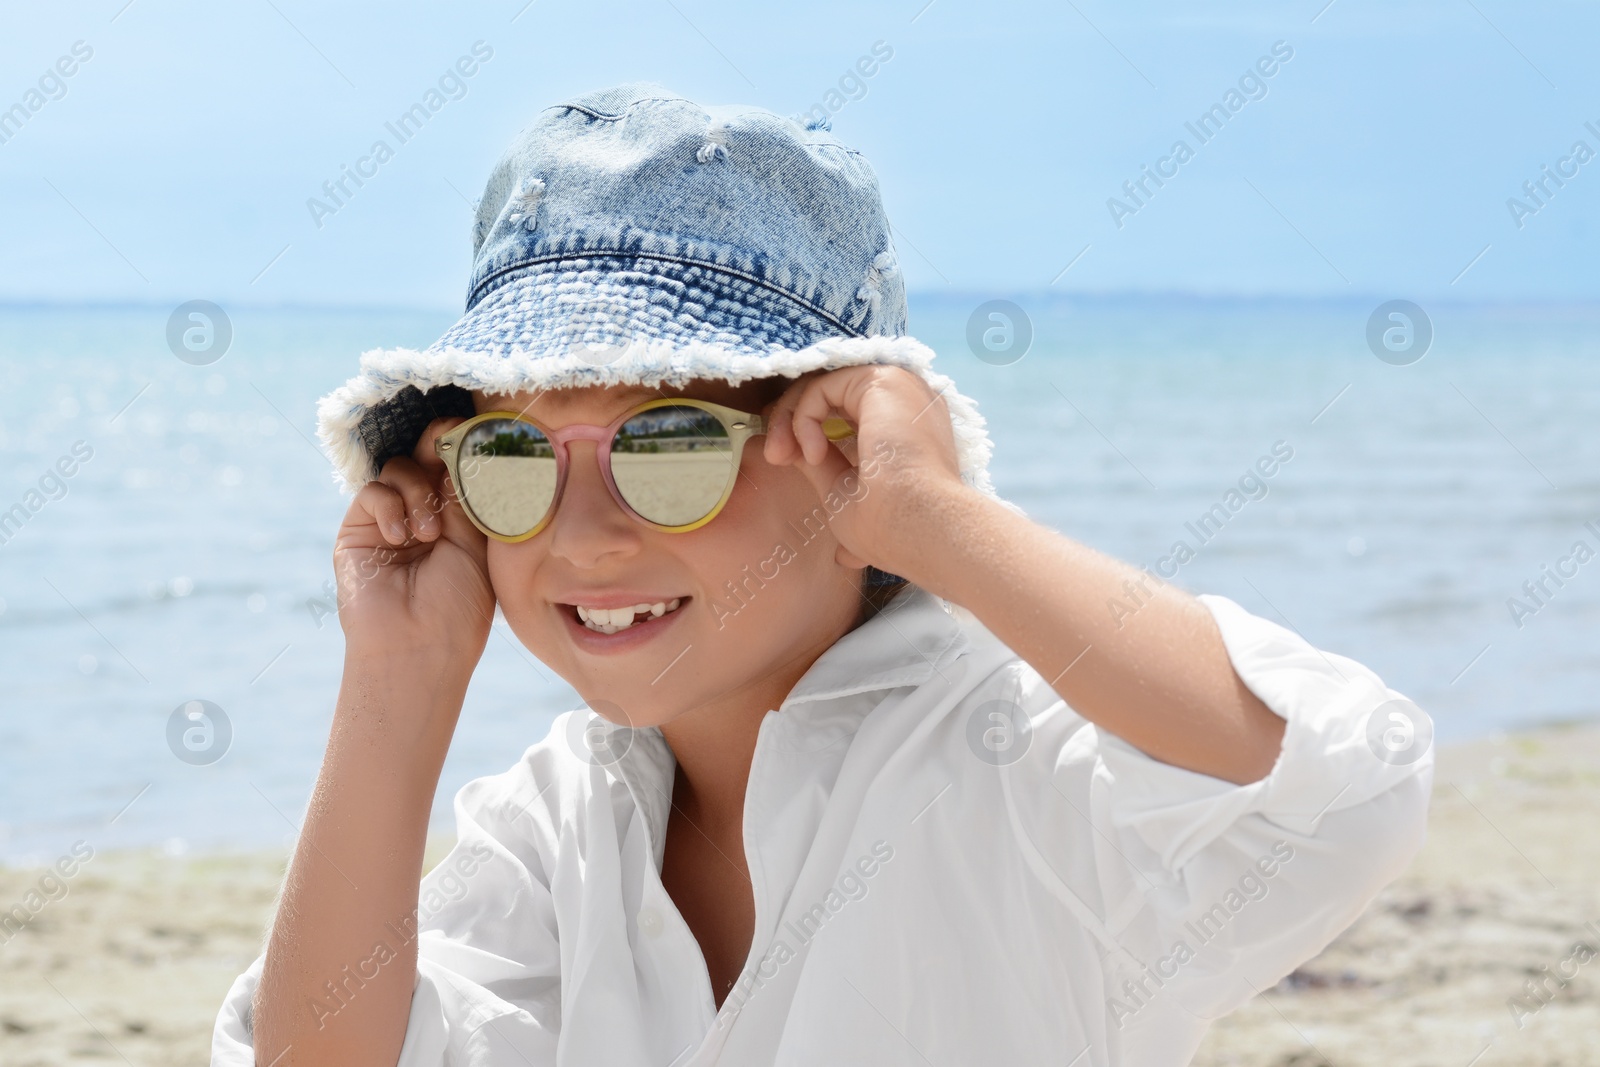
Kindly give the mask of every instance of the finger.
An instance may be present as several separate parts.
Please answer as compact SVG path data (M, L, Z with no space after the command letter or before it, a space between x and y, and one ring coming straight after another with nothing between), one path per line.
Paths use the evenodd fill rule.
M768 462L777 465L791 463L798 450L791 427L791 415L796 399L812 376L806 375L793 380L766 413L767 439L764 445L763 453Z
M797 467L821 499L825 499L844 475L854 472L854 438L835 443L828 441L821 430L821 420L831 408L825 398L813 407L813 414L804 421L798 412L809 402L807 398L820 396L818 389L822 381L818 379L801 386L790 401L789 410L781 414L780 421L788 426L790 447L789 464ZM820 437L820 448L813 442L816 456L806 454L805 440L797 431L806 424ZM841 445L849 446L849 452L842 450Z
M436 495L430 502L431 509L440 519L440 532L454 540L466 539L474 543L486 539L467 517L459 496L459 490L449 474L446 462L437 454L436 439L468 420L462 417L451 417L431 421L421 435L412 454L429 473ZM462 467L468 466L457 459Z
M364 514L370 524L374 525L384 540L395 545L402 544L410 537L404 526L405 508L403 497L393 486L374 480L361 487L353 501L346 525L365 525L361 518Z
M433 420L425 427L412 452L412 458L425 469L434 472L443 471L446 466L443 458L438 455L435 446L436 439L467 420L463 417L450 417Z
M436 473L425 470L415 459L398 455L387 461L377 480L393 488L401 496L403 526L408 535L425 542L434 540L439 536L442 526L439 515L444 505Z
M789 449L787 418L779 418L779 407L775 401L763 414L765 433L762 445L762 456L769 464L781 465L787 461Z
M820 466L833 449L822 425L825 419L837 413L855 425L859 425L859 401L868 380L870 368L846 368L822 376L807 384L796 400L791 421L794 435L808 463Z
M452 417L434 420L425 427L413 449L411 458L420 468L425 484L416 487L420 500L414 499L412 493L408 492L408 514L411 518L414 531L421 540L431 541L445 533L450 520L445 514L453 498L446 462L438 455L435 445L437 438L465 421L465 417Z
M774 410L766 416L766 440L763 447L763 457L774 466L789 463L794 452L794 442L789 420L788 409L779 409L774 405Z

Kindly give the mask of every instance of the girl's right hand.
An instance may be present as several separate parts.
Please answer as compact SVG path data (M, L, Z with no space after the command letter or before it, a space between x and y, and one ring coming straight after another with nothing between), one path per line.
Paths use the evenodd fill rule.
M391 936L390 921L415 912L431 807L471 676L486 644L496 603L487 572L487 540L467 519L432 448L438 434L464 421L460 418L431 422L410 456L389 459L376 480L359 489L338 532L334 552L341 626L346 636L345 668L326 753L276 913L252 1010L255 1062L308 1064L393 1065L403 1049L416 974L417 942L402 943L380 972L360 979L360 996L340 1002L336 1020L320 1004L328 978Z
M487 538L465 517L443 462L434 452L434 439L465 420L453 417L430 422L410 457L389 458L378 477L358 491L337 534L333 562L338 582L338 616L346 638L346 655L409 662L433 670L459 671L470 677L487 642L496 603L487 569Z

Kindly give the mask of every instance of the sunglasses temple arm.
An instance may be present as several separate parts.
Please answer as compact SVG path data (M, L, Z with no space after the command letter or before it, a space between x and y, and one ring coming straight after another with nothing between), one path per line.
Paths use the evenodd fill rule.
M856 431L845 419L838 417L828 417L822 421L822 429L827 439L831 441L839 441L856 435ZM764 434L769 432L769 424L765 419L758 416L750 421L752 434Z
M856 431L845 419L838 417L830 417L823 420L822 427L824 433L828 440L836 441L855 436Z

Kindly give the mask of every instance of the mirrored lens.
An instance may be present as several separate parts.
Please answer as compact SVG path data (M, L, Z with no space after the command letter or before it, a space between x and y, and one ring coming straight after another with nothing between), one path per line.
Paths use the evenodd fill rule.
M612 443L611 471L619 493L637 513L648 520L666 527L692 524L708 515L722 498L734 475L734 461L729 433L717 416L697 407L676 405L653 408L625 422Z
M474 427L464 438L458 461L459 481L457 488L464 502L484 526L502 536L519 536L533 529L549 510L556 491L558 469L552 445L538 428L517 419L491 419Z

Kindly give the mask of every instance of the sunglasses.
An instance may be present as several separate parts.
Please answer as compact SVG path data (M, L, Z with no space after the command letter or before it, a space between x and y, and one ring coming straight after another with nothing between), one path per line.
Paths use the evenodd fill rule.
M686 533L709 523L725 506L737 479L744 446L751 437L766 433L765 420L759 415L697 399L663 398L640 403L606 426L575 424L552 430L523 414L501 410L477 415L435 439L435 453L444 461L467 518L488 537L513 544L536 536L551 522L570 471L569 445L572 441L593 440L604 483L617 504L635 519L663 532ZM852 436L854 431L844 419L830 418L822 426L830 441Z

